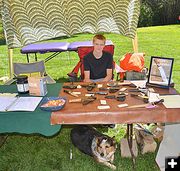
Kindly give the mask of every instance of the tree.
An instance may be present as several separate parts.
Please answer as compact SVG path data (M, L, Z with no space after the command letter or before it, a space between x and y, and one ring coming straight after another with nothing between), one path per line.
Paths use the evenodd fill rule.
M141 3L141 8L140 21L139 25L146 26L147 26L147 19L145 19L147 15L148 21L149 19L148 25L148 27L151 22L151 25L158 25L173 24L177 23L178 17L180 14L180 0L142 0ZM144 9L146 9L146 13L145 14ZM151 21L152 19L152 22L149 21ZM149 10L149 14L148 12Z

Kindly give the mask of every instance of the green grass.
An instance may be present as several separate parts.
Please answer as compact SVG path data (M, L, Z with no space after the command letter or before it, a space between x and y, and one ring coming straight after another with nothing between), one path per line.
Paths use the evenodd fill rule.
M69 134L72 127L63 126L60 132L56 136L48 138L37 135L10 135L3 147L0 148L0 171L73 171L90 171L111 170L103 166L96 163L90 157L83 154L73 147L70 141ZM139 52L146 52L145 60L145 64L148 68L151 55L152 56L173 57L175 60L173 70L173 79L175 83L175 88L180 92L180 78L178 74L180 74L180 50L179 46L180 38L180 25L172 25L168 26L164 26L141 28L138 29L138 38ZM67 53L63 53L46 63L46 69L48 72L54 79L59 80L65 79L66 81L67 75L72 69L78 61L77 53L71 52L69 58ZM105 34L106 38L112 40L115 45L115 53L114 58L117 63L119 63L119 59L127 52L133 52L131 39L115 34ZM136 169L139 171L154 171L158 170L155 160L156 152L143 155L139 155L137 159ZM8 74L8 62L7 47L5 44L4 38L1 34L0 39L0 77ZM132 163L130 159L120 157L119 146L115 155L115 165L117 166L117 170L127 171L132 169ZM92 34L79 34L70 38L66 38L51 40L53 41L72 42L77 41L92 40ZM14 61L21 62L26 62L26 56L21 54L18 48L14 50ZM42 55L38 55L38 60L44 59L49 55L44 54ZM73 148L73 159L69 160L70 148ZM34 55L30 55L31 61L33 61Z
M102 165L95 162L91 157L86 155L82 153L71 144L69 135L71 127L64 126L59 133L55 136L50 138L46 138L41 136L36 136L12 135L8 137L7 141L0 150L0 171L103 171L110 171L110 169ZM140 155L137 159L136 169L139 171L158 171L157 167L154 160L155 156L155 152L150 154ZM132 160L129 158L121 158L120 155L119 145L115 155L115 160L114 162L117 167L117 171L121 170L122 171L128 171L132 170ZM72 148L73 157L70 161L70 150Z
M161 26L151 27L139 28L137 33L138 35L138 40L139 52L143 52L146 54L145 59L145 67L149 67L150 56L154 56L171 57L175 59L173 70L173 80L175 83L175 88L180 92L180 77L177 76L180 72L180 56L179 58L180 50L179 46L180 38L180 25L171 25L169 26ZM70 56L68 52L64 52L59 55L46 63L46 70L54 79L58 80L63 78L67 78L67 73L71 71L79 59L76 52L70 52ZM131 39L120 35L114 34L104 34L108 39L112 40L115 45L115 50L114 59L119 65L119 61L125 53L129 52L133 52L132 43ZM9 75L8 70L8 58L7 47L4 41L3 36L0 36L0 77L5 75ZM93 35L91 34L78 34L66 39L65 37L57 39L50 40L56 42L58 41L63 42L69 42L80 41L91 40ZM14 50L14 57L13 55L14 62L26 62L26 55L21 55L19 47ZM42 60L50 54L38 54L38 60ZM32 53L29 60L34 61L34 56Z

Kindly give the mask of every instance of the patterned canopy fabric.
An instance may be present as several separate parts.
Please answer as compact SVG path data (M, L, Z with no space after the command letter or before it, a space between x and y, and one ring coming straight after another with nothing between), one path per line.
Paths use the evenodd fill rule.
M62 36L70 36L79 33L87 33L85 32L94 33L104 32L121 34L128 37L133 38L135 37L138 21L140 9L140 4L139 0L2 0L1 9L2 12L3 26L5 32L6 40L7 44L9 48L14 48L19 47L36 42Z

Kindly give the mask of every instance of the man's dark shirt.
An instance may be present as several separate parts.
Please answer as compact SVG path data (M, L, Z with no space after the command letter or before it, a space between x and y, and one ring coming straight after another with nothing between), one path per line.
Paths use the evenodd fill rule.
M84 57L84 71L90 71L90 79L96 79L105 78L107 76L106 69L112 69L113 67L113 58L111 54L107 52L104 52L103 50L103 54L101 58L97 59L94 57L93 52L91 52Z

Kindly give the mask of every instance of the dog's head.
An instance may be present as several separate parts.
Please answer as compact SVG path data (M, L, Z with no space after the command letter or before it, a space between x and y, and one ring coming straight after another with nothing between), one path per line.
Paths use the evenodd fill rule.
M110 161L114 158L114 154L116 150L116 143L114 139L107 136L103 136L101 137L97 137L96 140L96 151L100 156L108 161Z

